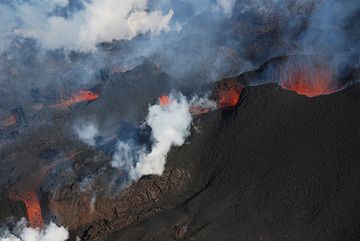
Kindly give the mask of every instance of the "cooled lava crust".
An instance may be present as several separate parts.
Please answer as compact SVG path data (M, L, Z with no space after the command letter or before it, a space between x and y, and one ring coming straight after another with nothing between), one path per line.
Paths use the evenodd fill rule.
M54 124L39 131L26 133L17 144L2 151L1 182L2 193L7 193L32 170L34 176L39 168L57 162L56 166L49 168L37 192L40 200L45 221L56 220L58 224L69 227L72 239L117 241L126 240L205 240L235 240L315 240L360 240L360 180L358 176L360 169L359 125L360 121L360 87L353 86L331 94L311 98L283 89L277 84L247 87L241 90L241 95L235 106L210 112L197 119L187 144L170 152L164 176L145 176L130 187L122 187L116 184L121 183L122 173L110 167L109 162L111 158L100 150L90 148L68 135L65 120L71 119L71 112L63 116L56 115ZM0 216L2 220L11 215L18 217L26 215L24 203L15 202L5 195L1 197L1 209ZM266 67L262 66L259 70L232 78L242 85L249 80L259 77ZM100 101L89 104L89 108L80 108L75 115L79 115L106 104L112 99L110 93ZM141 101L143 110L154 97L151 92ZM89 184L85 182L88 177L94 177ZM162 95L163 90L157 90L156 96ZM164 78L154 76L154 81ZM71 159L66 157L75 152ZM106 116L104 109L100 114Z
M192 134L189 140L190 144L172 151L168 159L167 169L179 168L189 173L187 185L174 199L168 199L167 204L171 206L149 217L144 218L114 233L108 240L266 240L358 240L360 236L358 225L360 221L360 180L358 176L360 169L360 149L357 144L360 140L359 126L360 116L360 87L354 87L331 95L309 98L284 90L275 85L269 85L247 88L242 101L232 112L217 111L209 114L201 120L198 127L201 132ZM111 227L104 225L103 229Z

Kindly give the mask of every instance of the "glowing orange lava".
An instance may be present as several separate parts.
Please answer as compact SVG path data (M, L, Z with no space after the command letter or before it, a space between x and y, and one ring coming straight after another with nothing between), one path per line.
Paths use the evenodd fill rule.
M170 104L170 100L169 96L165 95L163 95L159 97L159 101L161 106L166 106Z
M319 96L319 95L328 94L335 92L339 88L334 88L334 84L332 83L333 75L332 71L322 66L320 67L306 67L306 66L299 70L290 71L286 80L283 80L280 84L282 88L289 90L295 91L296 93L310 97Z
M219 108L232 107L236 106L237 103L240 98L241 92L242 94L243 86L235 79L226 79L217 83L217 88L218 104Z
M240 97L241 91L240 91L236 89L229 89L231 90L223 91L219 91L219 99L218 103L221 108L226 107L232 107L236 105Z
M78 103L89 101L93 101L99 98L99 94L96 93L88 90L80 90L80 91L73 93L68 100L64 101L61 103L49 106L51 107L49 108L65 108Z
M44 225L44 223L42 215L40 202L36 192L47 173L52 168L61 162L70 160L74 158L78 154L82 152L71 152L67 157L58 159L51 163L39 169L35 172L28 176L21 179L10 188L9 193L9 198L13 200L20 201L24 202L26 209L27 216L29 221L30 227L37 228L42 228Z
M42 228L44 225L43 217L42 216L40 203L36 193L29 191L31 192L20 193L22 194L14 193L10 192L10 198L14 200L18 200L23 201L25 205L30 227L35 228Z
M1 125L7 127L13 125L15 125L17 122L17 118L16 114L13 114L7 117L7 118L0 122Z

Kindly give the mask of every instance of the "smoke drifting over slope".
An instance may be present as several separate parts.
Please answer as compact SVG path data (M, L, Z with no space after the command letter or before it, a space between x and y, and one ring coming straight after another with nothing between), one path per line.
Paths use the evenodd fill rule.
M360 11L359 1L353 0L345 2L336 0L327 1L313 0L301 1L297 0L287 1L282 0L260 1L239 0L195 1L183 0L179 1L169 0L158 1L134 0L119 1L108 0L82 1L78 0L64 1L32 1L5 1L0 4L0 12L4 23L1 27L0 47L4 52L3 58L11 61L18 72L18 76L33 76L31 86L42 88L55 82L60 86L72 80L72 85L88 83L97 77L99 71L115 65L126 70L129 62L140 57L145 57L160 65L162 70L174 79L173 86L198 87L205 83L254 69L269 59L277 56L299 54L312 55L314 59L322 55L336 71L336 77L348 75L350 69L359 68L359 26L357 18ZM11 78L6 67L2 72L1 83L5 82L6 77ZM22 84L14 89L25 89L27 96L31 88ZM52 65L55 57L58 65ZM29 67L30 60L34 66ZM42 67L36 70L37 65Z
M149 107L149 113L145 122L151 127L154 140L151 152L146 154L142 153L140 156L139 161L136 165L136 176L140 176L144 175L153 174L161 175L164 169L167 154L172 146L181 146L190 134L190 126L192 119L189 109L189 105L184 96L180 95L178 98L172 95L168 104L162 105L156 105Z
M96 142L95 138L100 134L98 129L96 125L94 123L88 122L86 123L78 124L78 125L74 127L76 133L80 140L91 146L95 146Z
M172 94L166 102L159 101L161 103L149 107L149 112L145 122L151 129L151 135L153 143L150 152L148 152L142 148L139 150L131 146L131 144L119 141L117 145L117 151L114 156L112 164L115 167L122 168L128 171L132 179L137 179L144 175L154 174L159 175L163 173L166 161L167 154L172 146L181 146L190 134L190 126L192 119L189 109L189 103L183 95L179 94Z
M325 1L316 0L298 1L273 0L269 1L232 0L202 1L157 1L135 0L118 1L108 0L103 1L57 0L40 1L29 0L27 1L1 1L0 8L4 24L0 27L3 53L1 56L0 75L1 92L12 97L12 101L7 101L2 111L10 111L16 107L33 101L35 108L46 108L47 103L52 102L49 106L64 106L59 97L64 89L70 93L75 89L85 89L104 84L113 76L122 80L128 77L122 73L133 68L147 58L156 64L156 69L150 71L158 76L166 72L171 87L175 89L185 89L188 93L195 92L206 83L225 77L241 73L251 68L256 69L259 65L273 57L292 54L304 54L315 62L323 61L330 74L320 75L328 82L337 81L359 67L359 24L357 24L360 7L358 1L352 0L345 3L337 0ZM299 71L295 70L291 78L296 85L288 88L307 88L298 83L305 79L311 82L319 76L316 70L305 76ZM80 128L77 134L90 145L95 145L98 134L95 128ZM268 76L255 80L250 85L264 84ZM308 96L317 95L333 83L327 83L324 88L321 82L319 91ZM95 97L82 103L86 104L98 99L99 93ZM140 85L128 82L120 87L125 89L133 84ZM124 102L133 102L130 95ZM120 117L115 117L117 123L124 120ZM325 93L330 93L340 88L331 89ZM279 79L274 81L281 84L283 80ZM157 83L151 83L146 89ZM74 108L81 102L75 102ZM129 112L139 108L130 108ZM110 112L107 117L112 118Z
M317 55L326 56L329 63L333 66L335 71L339 74L345 71L350 66L354 66L359 69L360 61L359 25L358 22L360 11L360 5L359 1L344 1L331 0L327 1L322 1L309 18L309 27L300 35L300 42L302 51L301 53L308 55Z
M236 160L239 150L225 137L236 134L242 150L255 148L253 153L258 153L257 146L245 140L242 129L264 127L261 116L278 112L276 106L286 103L287 97L282 97L273 103L271 113L262 105L254 105L248 116L241 116L240 110L249 103L247 85L260 85L266 83L276 83L285 89L310 97L333 93L358 80L359 72L360 4L359 0L273 0L267 1L235 0L0 0L0 18L3 23L0 27L0 137L10 142L0 143L0 148L7 149L1 156L4 160L0 189L8 189L17 181L21 184L9 202L21 201L35 214L48 220L47 210L56 216L57 223L90 237L100 236L95 228L106 226L104 235L122 227L117 225L124 221L126 226L158 211L167 203L156 202L166 187L169 193L186 182L185 178L196 178L200 176L187 174L182 167L176 170L164 170L167 157L172 147L183 146L190 133L193 117L217 108L228 109L211 117L217 119L208 131L211 140L201 143L208 159L223 162L210 177L215 180L217 175L226 165L226 160ZM69 237L65 228L51 224L44 230L23 227L6 234L0 241L63 241ZM122 194L128 183L134 184L136 192L128 192L117 207L113 206L115 192ZM208 167L199 155L199 165L194 165L194 173ZM307 109L307 98L283 91L295 100L299 98ZM195 98L190 101L190 96L202 96L211 88L211 101L206 98ZM179 239L191 225L175 229ZM14 204L18 217L24 216L20 202ZM263 137L259 131L260 139L268 146L267 137L278 137L271 133ZM296 101L293 108L284 108L286 114L296 111ZM191 158L182 161L182 166L191 166ZM147 202L156 204L157 210L148 209ZM157 180L149 187L147 182L153 178ZM5 215L10 216L13 211L11 206ZM192 156L197 156L196 141ZM225 176L222 183L233 182ZM150 106L160 95L159 103ZM256 91L254 96L262 97L261 92ZM277 115L270 124L278 123ZM242 121L232 122L237 115ZM277 95L277 88L268 97ZM160 96L173 90L170 96ZM219 130L218 134L211 132L212 128ZM210 179L208 188L215 184ZM252 191L251 185L243 188ZM269 153L275 153L273 148L269 148ZM47 203L50 210L42 207ZM212 143L220 148L211 148ZM193 234L202 230L200 226ZM145 174L154 176L142 178Z

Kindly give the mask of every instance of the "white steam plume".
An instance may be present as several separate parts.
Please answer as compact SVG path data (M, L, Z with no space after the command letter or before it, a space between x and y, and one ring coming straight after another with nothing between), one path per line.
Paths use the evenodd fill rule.
M161 175L165 165L167 154L172 146L181 146L190 134L190 126L192 119L192 117L189 111L189 105L186 99L183 95L179 95L178 100L172 95L170 98L170 103L164 106L156 105L149 107L149 111L146 122L152 129L152 135L155 141L152 147L152 151L146 154L142 153L136 166L135 171L137 176L152 174Z
M225 14L230 15L231 15L236 2L236 0L217 0L217 4L216 8L222 10Z
M103 42L110 42L114 40L129 40L140 34L149 33L156 34L170 29L169 23L173 15L173 10L171 10L164 16L160 11L147 12L148 0L98 0L86 1L83 8L66 17L52 14L56 7L67 7L68 1L64 0L49 0L44 2L33 0L16 5L17 13L21 20L22 24L15 32L20 36L34 38L45 48L50 49L59 49L87 51L96 49L96 45Z
M26 221L23 217L17 224L12 233L10 231L6 230L4 234L0 237L0 241L64 241L69 238L69 234L67 230L63 227L59 227L55 224L51 222L45 229L26 227Z
M96 144L96 139L94 139L100 135L100 133L97 127L94 123L90 122L86 122L88 123L84 123L77 125L74 127L76 134L80 140L87 144L91 146L95 146Z
M169 96L169 103L150 106L148 115L146 119L146 124L152 128L152 136L154 143L149 153L144 150L138 151L135 153L129 144L121 142L118 143L117 153L115 153L112 164L113 166L123 168L129 171L131 178L136 180L142 176L152 174L161 175L164 170L167 155L172 146L181 146L190 134L190 129L192 118L189 109L189 104L185 97L181 94L177 95L173 94ZM137 160L136 165L133 163Z
M138 152L134 151L134 150L131 145L122 141L118 141L115 154L113 156L112 166L120 169L124 169L127 170L130 174L135 172L134 171L134 164L139 154Z

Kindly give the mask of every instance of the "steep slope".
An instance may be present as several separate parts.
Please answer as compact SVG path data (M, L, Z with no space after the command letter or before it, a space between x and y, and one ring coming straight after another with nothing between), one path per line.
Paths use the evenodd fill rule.
M308 98L282 89L274 84L247 88L235 110L218 111L209 114L200 120L197 125L198 132L194 133L189 140L190 144L174 150L170 153L167 169L181 168L189 174L189 182L182 193L178 193L176 199L169 199L164 210L134 223L113 234L108 240L204 240L208 241L231 240L359 240L360 210L360 180L358 176L360 169L359 127L360 119L360 87L354 87L330 95Z

